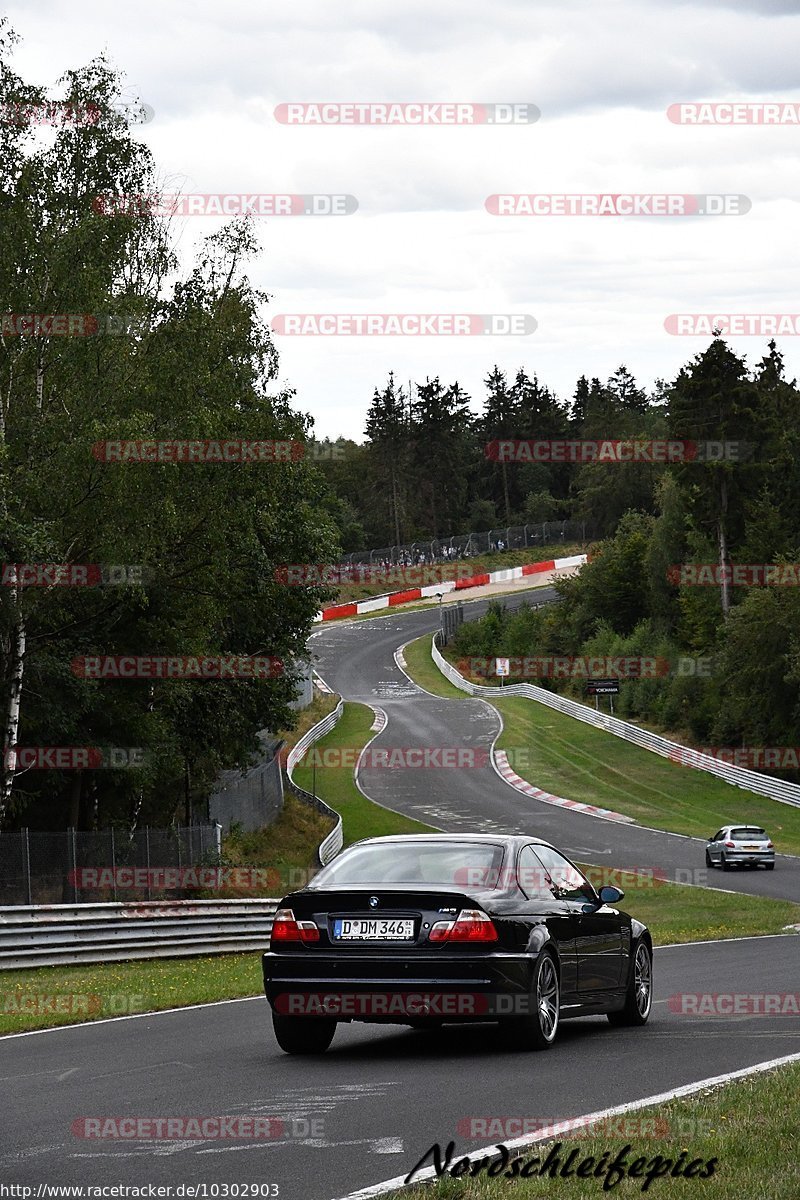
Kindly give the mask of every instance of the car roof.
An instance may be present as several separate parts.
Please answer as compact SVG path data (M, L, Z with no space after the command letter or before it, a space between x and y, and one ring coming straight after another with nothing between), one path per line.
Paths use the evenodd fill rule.
M534 835L500 833L496 834L478 833L433 833L423 834L391 835L362 839L349 847L383 843L410 843L422 841L461 842L485 844L509 844L520 845L534 843L558 850L555 846L541 838Z

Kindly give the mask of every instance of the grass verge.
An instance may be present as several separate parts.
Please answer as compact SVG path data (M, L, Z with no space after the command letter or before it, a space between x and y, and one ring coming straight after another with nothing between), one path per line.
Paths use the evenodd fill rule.
M0 972L0 1033L6 1034L163 1009L256 995L262 991L259 953L249 953L151 961L134 961L8 971Z
M729 785L705 772L678 765L612 735L523 697L492 701L501 715L505 726L496 746L508 753L510 763L520 776L542 789L570 799L610 808L657 829L708 838L724 825L736 822L760 825L768 830L779 852L800 854L800 810Z
M443 676L431 657L432 634L428 633L410 642L403 651L406 670L415 682L427 691L439 696L459 700L467 699L467 694L459 689Z
M800 924L800 904L765 897L725 892L707 888L682 885L614 869L587 864L577 864L597 888L607 883L620 887L626 895L618 907L648 925L655 945L782 933L787 925Z
M703 1196L703 1200L732 1200L736 1197L782 1200L800 1196L800 1159L790 1148L795 1144L800 1108L800 1064L789 1064L769 1072L729 1083L692 1097L637 1111L560 1139L558 1175L514 1180L512 1184L502 1178L444 1178L432 1186L418 1186L388 1195L388 1200L500 1200L512 1193L521 1200L557 1195L564 1200L595 1200L604 1194L604 1171L583 1180L573 1173L585 1162L584 1173L596 1172L604 1160L607 1165L622 1151L629 1166L641 1157L639 1178L625 1177L610 1189L615 1197L642 1196L647 1174L657 1156L670 1161L667 1178L659 1179L644 1194L689 1197ZM697 1159L706 1164L715 1159L711 1177L671 1177L679 1162L684 1168ZM539 1143L520 1155L533 1172L556 1147ZM575 1151L571 1177L560 1177L570 1152ZM488 1145L492 1138L482 1137L478 1145ZM450 1139L449 1132L441 1138L445 1145ZM705 1166L693 1168L702 1174ZM538 1155L540 1164L531 1164Z
M371 725L374 719L374 712L366 705L346 702L341 720L325 737L315 744L316 769L306 761L300 763L294 773L294 780L302 789L315 792L343 816L344 845L348 845L365 837L388 835L398 833L429 833L431 827L372 803L357 788L354 777L354 766L360 751L373 735ZM324 765L327 756L334 765Z

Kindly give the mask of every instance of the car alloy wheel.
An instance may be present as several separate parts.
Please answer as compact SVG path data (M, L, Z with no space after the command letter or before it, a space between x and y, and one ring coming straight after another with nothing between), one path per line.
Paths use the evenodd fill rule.
M610 1012L606 1015L613 1026L640 1026L645 1025L651 1012L653 985L652 954L649 944L643 938L633 945L633 959L626 989L624 1004L622 1008Z
M538 1018L544 1041L551 1043L555 1038L558 1026L559 1016L559 985L555 965L551 957L547 955L542 960L538 975L536 994Z
M652 967L648 947L641 941L636 952L634 971L636 1005L640 1017L645 1020L649 1013L652 1001Z

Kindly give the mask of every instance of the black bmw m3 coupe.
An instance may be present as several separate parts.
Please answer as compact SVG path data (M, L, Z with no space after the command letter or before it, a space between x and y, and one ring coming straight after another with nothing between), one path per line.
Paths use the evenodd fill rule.
M264 982L278 1044L286 1053L320 1053L330 1046L338 1022L357 1020L434 1028L445 1022L498 1021L518 1049L546 1049L553 1045L561 1019L605 1013L614 1025L644 1025L652 1004L652 942L647 926L614 907L624 896L617 887L602 887L599 893L572 862L549 844L527 836L445 834L373 838L354 844L321 870L309 885L284 897L274 918L269 951L263 955Z

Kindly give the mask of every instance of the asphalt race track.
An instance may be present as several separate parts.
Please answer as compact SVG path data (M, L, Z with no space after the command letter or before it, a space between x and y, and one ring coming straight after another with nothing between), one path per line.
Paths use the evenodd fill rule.
M800 1021L795 1017L715 1017L682 1015L669 1009L668 997L687 992L792 992L800 975L800 938L750 940L658 949L655 958L656 999L650 1022L643 1030L614 1030L603 1017L566 1022L552 1051L523 1054L502 1049L493 1026L449 1027L434 1035L394 1026L340 1025L330 1051L315 1061L283 1055L274 1042L265 999L261 998L1 1039L0 1078L3 1088L0 1178L18 1183L116 1183L277 1182L282 1200L326 1200L409 1171L433 1142L455 1140L460 1152L479 1149L494 1139L470 1140L458 1134L459 1123L472 1116L528 1117L547 1121L585 1114L800 1050ZM82 1139L71 1132L72 1122L84 1116L205 1116L221 1114L279 1116L300 1135L267 1142L141 1142L137 1144Z
M359 772L359 785L371 799L446 831L521 832L543 837L577 860L638 871L657 869L673 880L688 882L687 870L699 872L692 880L710 887L800 901L800 858L778 855L774 872L705 870L704 841L617 823L555 807L522 794L501 779L489 763L465 770L366 767ZM320 675L335 692L384 710L389 720L372 747L429 748L482 747L488 751L500 729L499 715L485 700L466 697L459 701L437 698L414 686L393 660L396 647L439 627L436 610L422 610L365 621L326 625L312 637L311 645ZM553 597L552 589L538 589L529 595L540 602ZM518 592L510 599L514 607L523 601ZM474 602L482 612L491 601ZM688 769L675 764L675 772Z
M800 937L764 938L659 948L655 957L655 1000L650 1023L642 1030L613 1029L603 1017L563 1023L553 1051L521 1054L502 1046L494 1026L447 1027L433 1035L396 1026L341 1025L329 1052L315 1059L292 1058L278 1051L263 997L0 1038L0 1178L18 1184L121 1184L276 1183L282 1200L328 1200L408 1172L434 1142L455 1141L458 1154L494 1145L496 1137L469 1137L468 1118L525 1118L542 1124L579 1116L800 1051L800 1023L796 1016L685 1016L670 998L687 993L792 993L800 976ZM444 829L521 830L541 834L580 858L616 866L663 866L668 872L702 865L701 843L556 809L516 793L489 768L460 771L363 771L359 784L373 798ZM396 646L436 626L436 611L421 611L321 629L311 640L321 675L333 689L384 710L389 718L378 744L405 746L490 745L499 728L487 703L466 699L458 704L428 696L412 686L393 661ZM220 1116L278 1117L284 1132L270 1140L123 1141L81 1137L74 1124L87 1117L201 1117ZM800 892L800 861L782 857L774 873L727 874L724 887L796 899ZM254 957L253 992L261 986ZM692 1138L677 1132L682 1147Z

